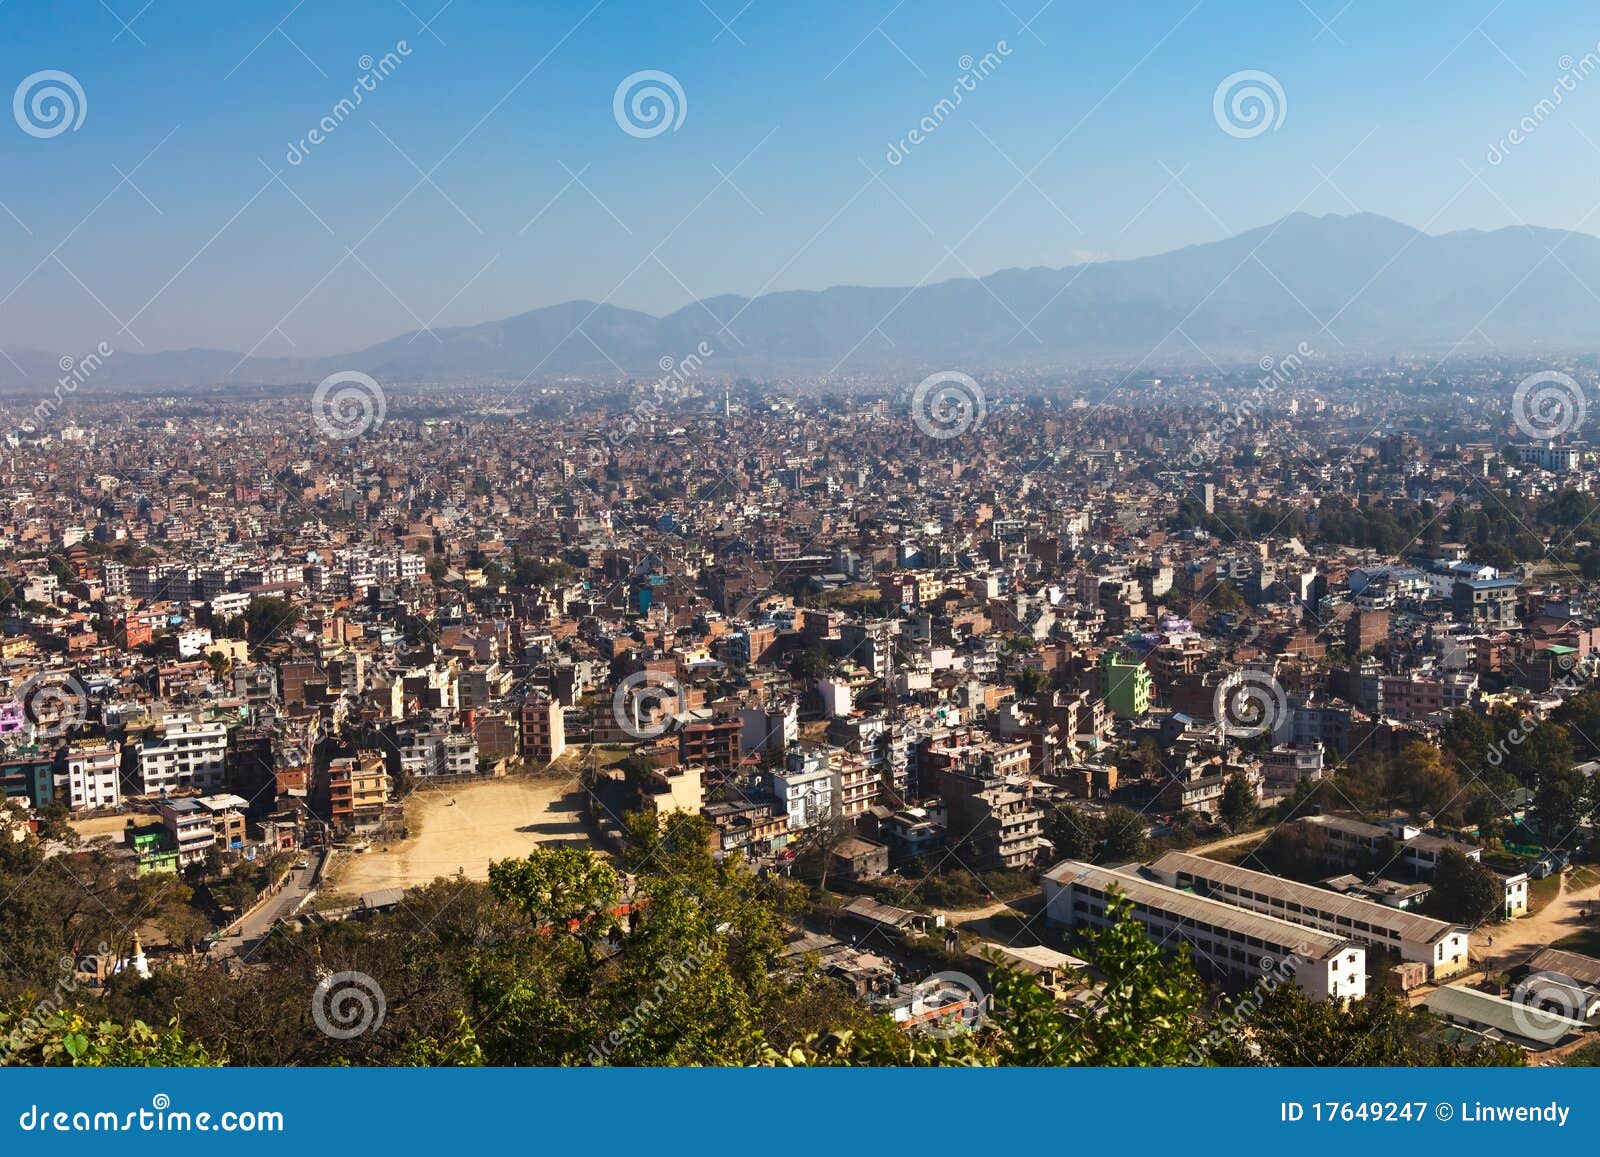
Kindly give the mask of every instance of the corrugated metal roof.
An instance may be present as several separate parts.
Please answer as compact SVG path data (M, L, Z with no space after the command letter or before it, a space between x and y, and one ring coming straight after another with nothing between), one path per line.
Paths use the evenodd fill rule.
M1255 937L1308 960L1319 960L1335 954L1354 942L1350 938L1305 927L1262 913L1256 913L1146 879L1136 874L1115 871L1075 861L1067 861L1045 872L1045 878L1064 885L1080 882L1102 890L1115 888L1129 900L1180 918L1202 923L1240 936Z
M1178 851L1165 854L1149 866L1158 873L1176 875L1182 871L1218 884L1226 884L1303 906L1310 905L1336 919L1341 916L1398 932L1402 938L1419 943L1432 943L1453 931L1464 931L1459 926L1421 915L1392 908L1380 903ZM1233 903L1226 893L1211 893L1207 894L1224 903ZM1286 913L1280 917L1294 923L1294 913Z

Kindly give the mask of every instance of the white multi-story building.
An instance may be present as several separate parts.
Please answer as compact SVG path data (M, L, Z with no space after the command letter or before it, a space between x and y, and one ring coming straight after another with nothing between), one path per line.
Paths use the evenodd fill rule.
M215 830L210 812L192 797L161 801L159 808L159 814L178 851L180 867L186 867L203 862L216 842Z
M395 738L401 770L415 779L423 779L441 776L466 776L478 773L478 748L476 738L469 734L401 729Z
M833 816L835 775L825 754L814 750L796 749L789 753L784 767L769 772L772 791L781 809L788 815L788 825L791 831L814 827Z
M834 753L830 760L834 769L833 792L834 810L841 818L852 819L863 814L877 803L883 784L879 772L866 759L854 754L840 751Z
M1196 964L1214 977L1249 984L1268 977L1289 977L1312 999L1357 1000L1366 994L1366 948L1349 937L1316 930L1173 888L1134 871L1120 871L1068 860L1045 872L1042 883L1049 922L1070 928L1102 928L1108 925L1107 907L1114 892L1130 903L1132 915L1156 944L1190 944Z
M1377 857L1394 864L1419 879L1433 880L1440 856L1448 849L1454 849L1469 860L1481 863L1483 851L1478 847L1431 835L1403 819L1390 818L1380 826L1338 816L1317 815L1301 817L1292 822L1308 834L1314 831L1321 834L1317 841L1323 862L1352 868L1362 866ZM1498 872L1504 888L1503 918L1510 919L1528 914L1528 877L1526 872L1506 873Z
M1163 883L1232 905L1356 940L1370 947L1396 952L1403 960L1425 963L1432 979L1444 979L1469 968L1469 931L1463 927L1368 900L1176 851L1167 853L1149 865L1149 871Z
M99 744L69 747L65 755L64 770L56 773L56 789L58 798L66 798L72 811L118 807L121 801L120 782L120 746L113 741Z
M23 597L30 601L44 603L52 603L59 594L60 586L59 580L55 574L48 572L28 576L22 585Z
M242 614L247 610L252 596L242 592L226 592L216 596L210 600L210 608L214 617L220 620L227 620Z
M176 637L177 651L180 658L192 659L198 657L213 641L212 632L207 628L196 627L178 633Z
M124 570L125 585L126 593L135 600L148 601L156 597L157 593L161 588L162 571L159 566L146 565Z
M211 600L229 591L233 583L233 573L231 568L226 566L214 566L201 569L197 574L192 592L194 597L201 600Z
M1493 579L1499 577L1499 571L1493 566L1455 560L1437 560L1428 575L1431 592L1437 598L1449 600L1453 595L1455 581Z
M430 736L427 751L426 774L451 776L472 775L478 771L478 748L476 738L469 734L450 733Z
M1552 442L1517 447L1519 459L1524 465L1536 465L1548 471L1557 472L1572 472L1578 469L1582 459L1582 454L1578 449L1566 446L1559 446Z
M377 582L412 582L426 574L426 558L413 552L371 553L364 551L338 551L334 555L335 564L348 575L353 585L372 585Z
M768 749L779 751L784 750L798 739L798 701L790 700L785 703L774 703L764 707L745 707L740 710L742 750L746 752Z
M100 563L100 575L104 593L108 597L120 597L128 594L128 569L124 563L109 560Z
M156 795L190 789L217 790L225 786L227 727L221 722L206 722L195 716L168 716L163 727L141 744L137 756L137 787L143 795Z

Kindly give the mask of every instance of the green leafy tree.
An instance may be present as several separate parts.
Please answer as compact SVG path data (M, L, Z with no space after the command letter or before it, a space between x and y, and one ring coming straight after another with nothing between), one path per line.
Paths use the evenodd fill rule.
M1415 812L1425 812L1436 817L1447 811L1460 811L1464 806L1465 800L1459 778L1453 769L1447 765L1440 750L1430 744L1417 742L1406 745L1389 770L1390 795Z
M1030 700L1048 685L1048 679L1042 670L1031 667L1022 667L1017 670L1012 681L1019 700Z
M1523 1051L1513 1046L1488 1041L1465 1049L1445 1039L1446 1024L1422 1009L1416 1009L1386 987L1375 989L1360 1001L1312 1000L1294 983L1284 983L1262 997L1255 1013L1241 1018L1242 1030L1207 1040L1206 1058L1215 1065L1284 1067L1517 1066L1526 1063Z
M1477 771L1486 766L1486 756L1494 744L1494 732L1487 720L1468 707L1458 707L1446 717L1445 723L1438 733L1438 745L1471 771Z
M589 952L615 919L613 911L621 901L621 879L610 865L588 850L562 846L541 847L525 858L498 861L490 865L489 882L497 895L553 935L575 935Z
M1216 585L1206 596L1206 603L1212 608L1220 612L1237 612L1245 606L1245 600L1235 584L1230 580L1224 580Z
M1108 927L1085 935L1084 956L1104 979L1096 1007L1086 1012L1080 1025L1084 1051L1082 1063L1104 1066L1174 1065L1184 1063L1198 1025L1198 1014L1204 1002L1204 990L1191 962L1187 945L1170 954L1153 943L1132 914L1131 904L1117 896L1107 904Z
M804 687L812 684L826 673L831 663L831 659L825 646L818 644L795 652L790 661L789 668L790 674Z
M540 931L503 941L473 956L468 965L468 985L479 1005L498 1011L477 1034L482 1055L492 1064L749 1064L761 1058L775 1026L804 1024L803 1006L813 997L812 981L789 978L775 967L784 944L782 912L790 900L784 883L759 881L734 860L718 862L711 854L711 827L700 815L627 816L628 843L618 860L635 881L625 914L609 904L614 895L601 870L610 871L593 853L571 850L560 865L502 870L490 881L500 895L534 919ZM569 948L585 929L603 933L603 952ZM578 896L563 896L560 880L574 880Z
M1595 1042L1582 1046L1568 1055L1563 1063L1568 1066L1585 1067L1600 1067L1600 1042Z
M1092 1004L1069 1016L1034 978L999 965L992 974L993 1012L979 1029L945 1038L907 1032L885 1017L855 1030L816 1035L783 1050L767 1049L766 1063L785 1066L1122 1066L1182 1064L1188 1056L1194 1035L1200 1031L1204 989L1185 950L1175 953L1165 952L1148 938L1125 900L1113 897L1108 909L1109 927L1085 937L1084 955L1103 980Z
M139 1020L124 1024L98 1018L81 1010L61 1008L25 1001L0 1010L0 1066L91 1067L209 1067L224 1064L224 1057L187 1038L174 1020L166 1029L155 1029Z
M1255 792L1242 773L1236 773L1227 780L1219 806L1220 816L1234 831L1244 827L1256 816L1257 806Z
M1551 721L1561 724L1567 731L1570 739L1586 760L1600 757L1600 691L1585 691L1567 698L1551 714ZM1596 561L1600 564L1600 553L1596 553Z
M1504 907L1504 887L1497 875L1453 847L1442 851L1437 861L1432 891L1428 899L1430 910L1439 918L1474 927L1498 916Z
M1579 826L1585 814L1586 777L1572 766L1544 771L1535 792L1532 805L1532 816L1544 845L1551 848L1570 848L1580 841Z
M132 877L124 864L98 843L78 845L46 863L44 844L31 835L17 841L0 837L0 927L3 931L3 966L0 970L0 999L47 991L59 981L62 958L80 960L89 956L122 955L128 948L133 929L151 914L150 885ZM15 804L0 804L15 816Z
M1143 816L1125 807L1117 806L1108 808L1100 825L1100 837L1101 847L1097 862L1114 864L1129 862L1143 858L1146 842L1146 822Z
M252 598L243 615L247 627L249 640L258 645L292 630L301 618L301 610L288 599L271 596L257 596Z
M1052 842L1057 858L1080 860L1092 860L1098 850L1099 842L1096 823L1078 807L1067 803L1058 803L1046 815L1044 828L1045 836Z
M1163 766L1160 750L1152 740L1147 738L1141 740L1130 757L1130 767L1137 774L1146 778L1154 777L1162 772Z
M1521 727L1522 737L1520 743L1505 743L1504 768L1524 787L1535 789L1549 775L1557 775L1570 770L1577 761L1572 744L1564 727L1525 726Z

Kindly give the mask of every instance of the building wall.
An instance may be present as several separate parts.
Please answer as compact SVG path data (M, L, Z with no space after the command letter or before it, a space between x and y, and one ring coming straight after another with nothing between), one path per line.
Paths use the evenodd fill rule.
M1154 873L1170 886L1186 888L1198 882L1207 898L1246 910L1260 912L1293 923L1357 940L1371 947L1398 952L1402 960L1427 963L1433 977L1440 980L1469 969L1469 935L1463 928L1446 933L1438 942L1411 940L1388 931L1401 921L1390 918L1400 913L1378 904L1357 904L1338 893L1328 892L1326 906L1311 907L1322 898L1314 894L1322 889L1308 889L1301 900L1290 902L1263 892L1253 892L1243 885L1230 892L1221 880L1200 877L1190 872L1166 872L1156 862Z
M1289 924L1272 940L1258 936L1264 943L1252 944L1247 936L1227 929L1179 917L1155 904L1133 903L1132 914L1156 944L1190 943L1197 962L1214 974L1251 983L1291 965L1295 983L1313 999L1361 999L1366 994L1366 953L1363 947L1351 943L1315 961L1296 957L1295 948L1302 941ZM1043 883L1048 921L1069 928L1105 928L1107 891L1091 880L1075 879L1059 880L1046 876ZM1263 921L1263 932L1272 926Z

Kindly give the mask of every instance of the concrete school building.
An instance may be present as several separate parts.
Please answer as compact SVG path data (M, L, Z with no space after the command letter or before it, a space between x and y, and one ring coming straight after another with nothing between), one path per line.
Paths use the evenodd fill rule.
M1362 942L1368 947L1396 952L1402 960L1427 964L1430 978L1439 981L1469 968L1469 931L1461 926L1315 886L1173 850L1148 865L1148 872L1169 886L1189 890L1213 900Z
M1377 857L1404 865L1417 879L1432 880L1440 857L1447 848L1457 850L1470 860L1481 863L1481 849L1435 836L1402 819L1389 819L1378 825L1339 816L1316 815L1299 817L1292 822L1313 846L1319 846L1322 860L1350 869ZM1503 918L1512 919L1527 914L1529 875L1525 872L1507 874L1498 872L1504 888Z
M1312 999L1361 999L1366 993L1366 948L1349 937L1310 928L1172 887L1138 871L1116 870L1067 860L1045 872L1042 882L1048 922L1068 929L1105 928L1111 891L1115 890L1130 903L1133 916L1157 945L1190 944L1196 965L1214 979L1250 983L1291 973L1295 983Z

